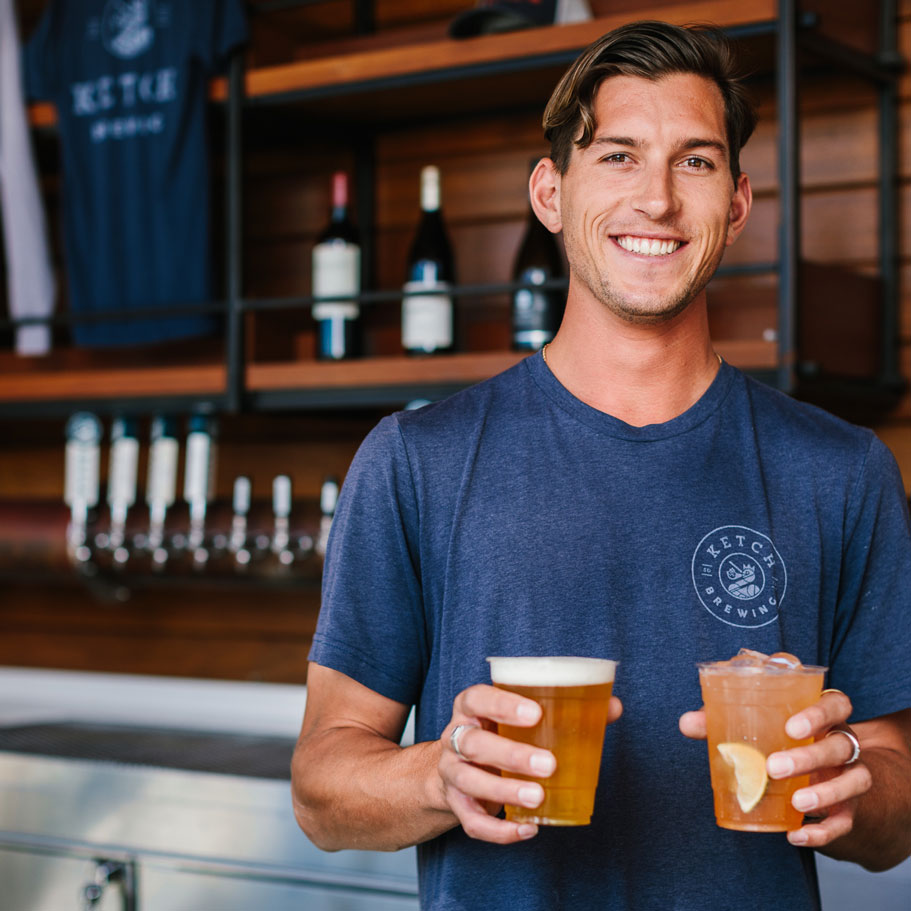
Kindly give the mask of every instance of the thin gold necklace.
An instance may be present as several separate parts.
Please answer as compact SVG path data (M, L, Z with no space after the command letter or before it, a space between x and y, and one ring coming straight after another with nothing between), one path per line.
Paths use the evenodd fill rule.
M547 364L547 360L546 349L550 343L548 341L542 348L542 356L545 364ZM722 357L718 352L714 352L720 366L723 362Z

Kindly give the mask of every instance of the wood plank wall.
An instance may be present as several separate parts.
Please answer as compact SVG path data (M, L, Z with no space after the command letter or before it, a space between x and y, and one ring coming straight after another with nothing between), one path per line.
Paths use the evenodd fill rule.
M0 664L293 682L305 680L306 657L318 610L319 594L313 583L257 590L246 587L158 585L135 588L125 602L76 580L12 566L0 555ZM442 168L444 205L463 282L506 281L527 211L525 184L529 159L546 151L539 129L539 110L518 110L510 114L383 130L376 145L377 287L398 286L417 210L419 167L431 161ZM870 92L848 79L807 84L803 107L804 254L818 262L845 265L873 275L876 268L876 115ZM328 175L338 164L352 166L346 137L311 137L297 129L274 130L274 123L249 150L245 204L245 271L248 295L301 295L309 290L309 250L328 212ZM323 476L343 475L359 441L379 416L379 412L237 418L224 423L218 469L218 497L225 501L235 474L251 473L257 494L266 497L273 475L287 472L312 512ZM62 421L35 420L0 423L0 502L60 501L63 475ZM758 195L750 227L730 255L739 263L773 259L777 202L775 186L775 131L769 87L758 87L763 121L742 158ZM903 378L911 378L911 77L901 79L900 161L901 295L900 361ZM712 308L713 328L727 337L753 337L774 325L769 279L716 294ZM263 358L309 356L314 344L307 316L258 316L252 328L251 353ZM906 487L911 492L911 393L905 392L896 406L885 414L854 409L853 420L873 426L899 459ZM507 301L494 298L467 306L462 329L464 343L477 350L507 346ZM420 20L415 0L383 0L381 25L441 31L440 17L473 5L469 0L447 0L436 5L437 19ZM262 64L294 54L298 37L290 21L284 27L258 25L254 46ZM397 349L398 307L379 307L370 311L370 351L384 354ZM911 60L911 0L900 2L901 50ZM32 24L43 2L21 3ZM327 41L340 19L329 16L322 26ZM48 174L47 190L56 199L56 178Z

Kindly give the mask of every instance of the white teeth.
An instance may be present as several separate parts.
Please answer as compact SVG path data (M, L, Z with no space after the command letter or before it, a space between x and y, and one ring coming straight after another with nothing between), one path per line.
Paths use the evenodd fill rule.
M651 256L666 255L673 253L680 247L681 242L673 240L663 240L655 238L643 238L627 235L617 237L618 244L624 249L630 252Z

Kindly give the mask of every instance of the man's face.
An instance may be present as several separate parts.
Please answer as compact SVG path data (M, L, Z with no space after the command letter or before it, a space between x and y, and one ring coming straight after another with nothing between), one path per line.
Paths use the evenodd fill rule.
M722 97L715 83L694 74L674 74L655 80L626 76L613 76L602 82L595 99L595 140L585 149L574 148L567 172L558 179L557 204L572 276L582 294L588 293L626 322L644 324L665 322L684 310L703 290L719 264L726 246L734 241L744 226L751 202L748 178L742 174L735 189L730 168Z

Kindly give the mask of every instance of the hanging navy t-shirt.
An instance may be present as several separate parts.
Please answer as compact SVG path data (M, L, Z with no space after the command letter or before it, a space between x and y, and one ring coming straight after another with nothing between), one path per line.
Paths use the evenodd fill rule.
M64 183L64 230L70 306L74 313L136 309L207 302L212 296L209 250L209 199L205 107L209 77L247 35L242 0L51 0L25 54L28 95L56 104L62 151ZM209 333L216 325L208 316L166 317L74 324L73 335L76 344L95 346L154 342Z

